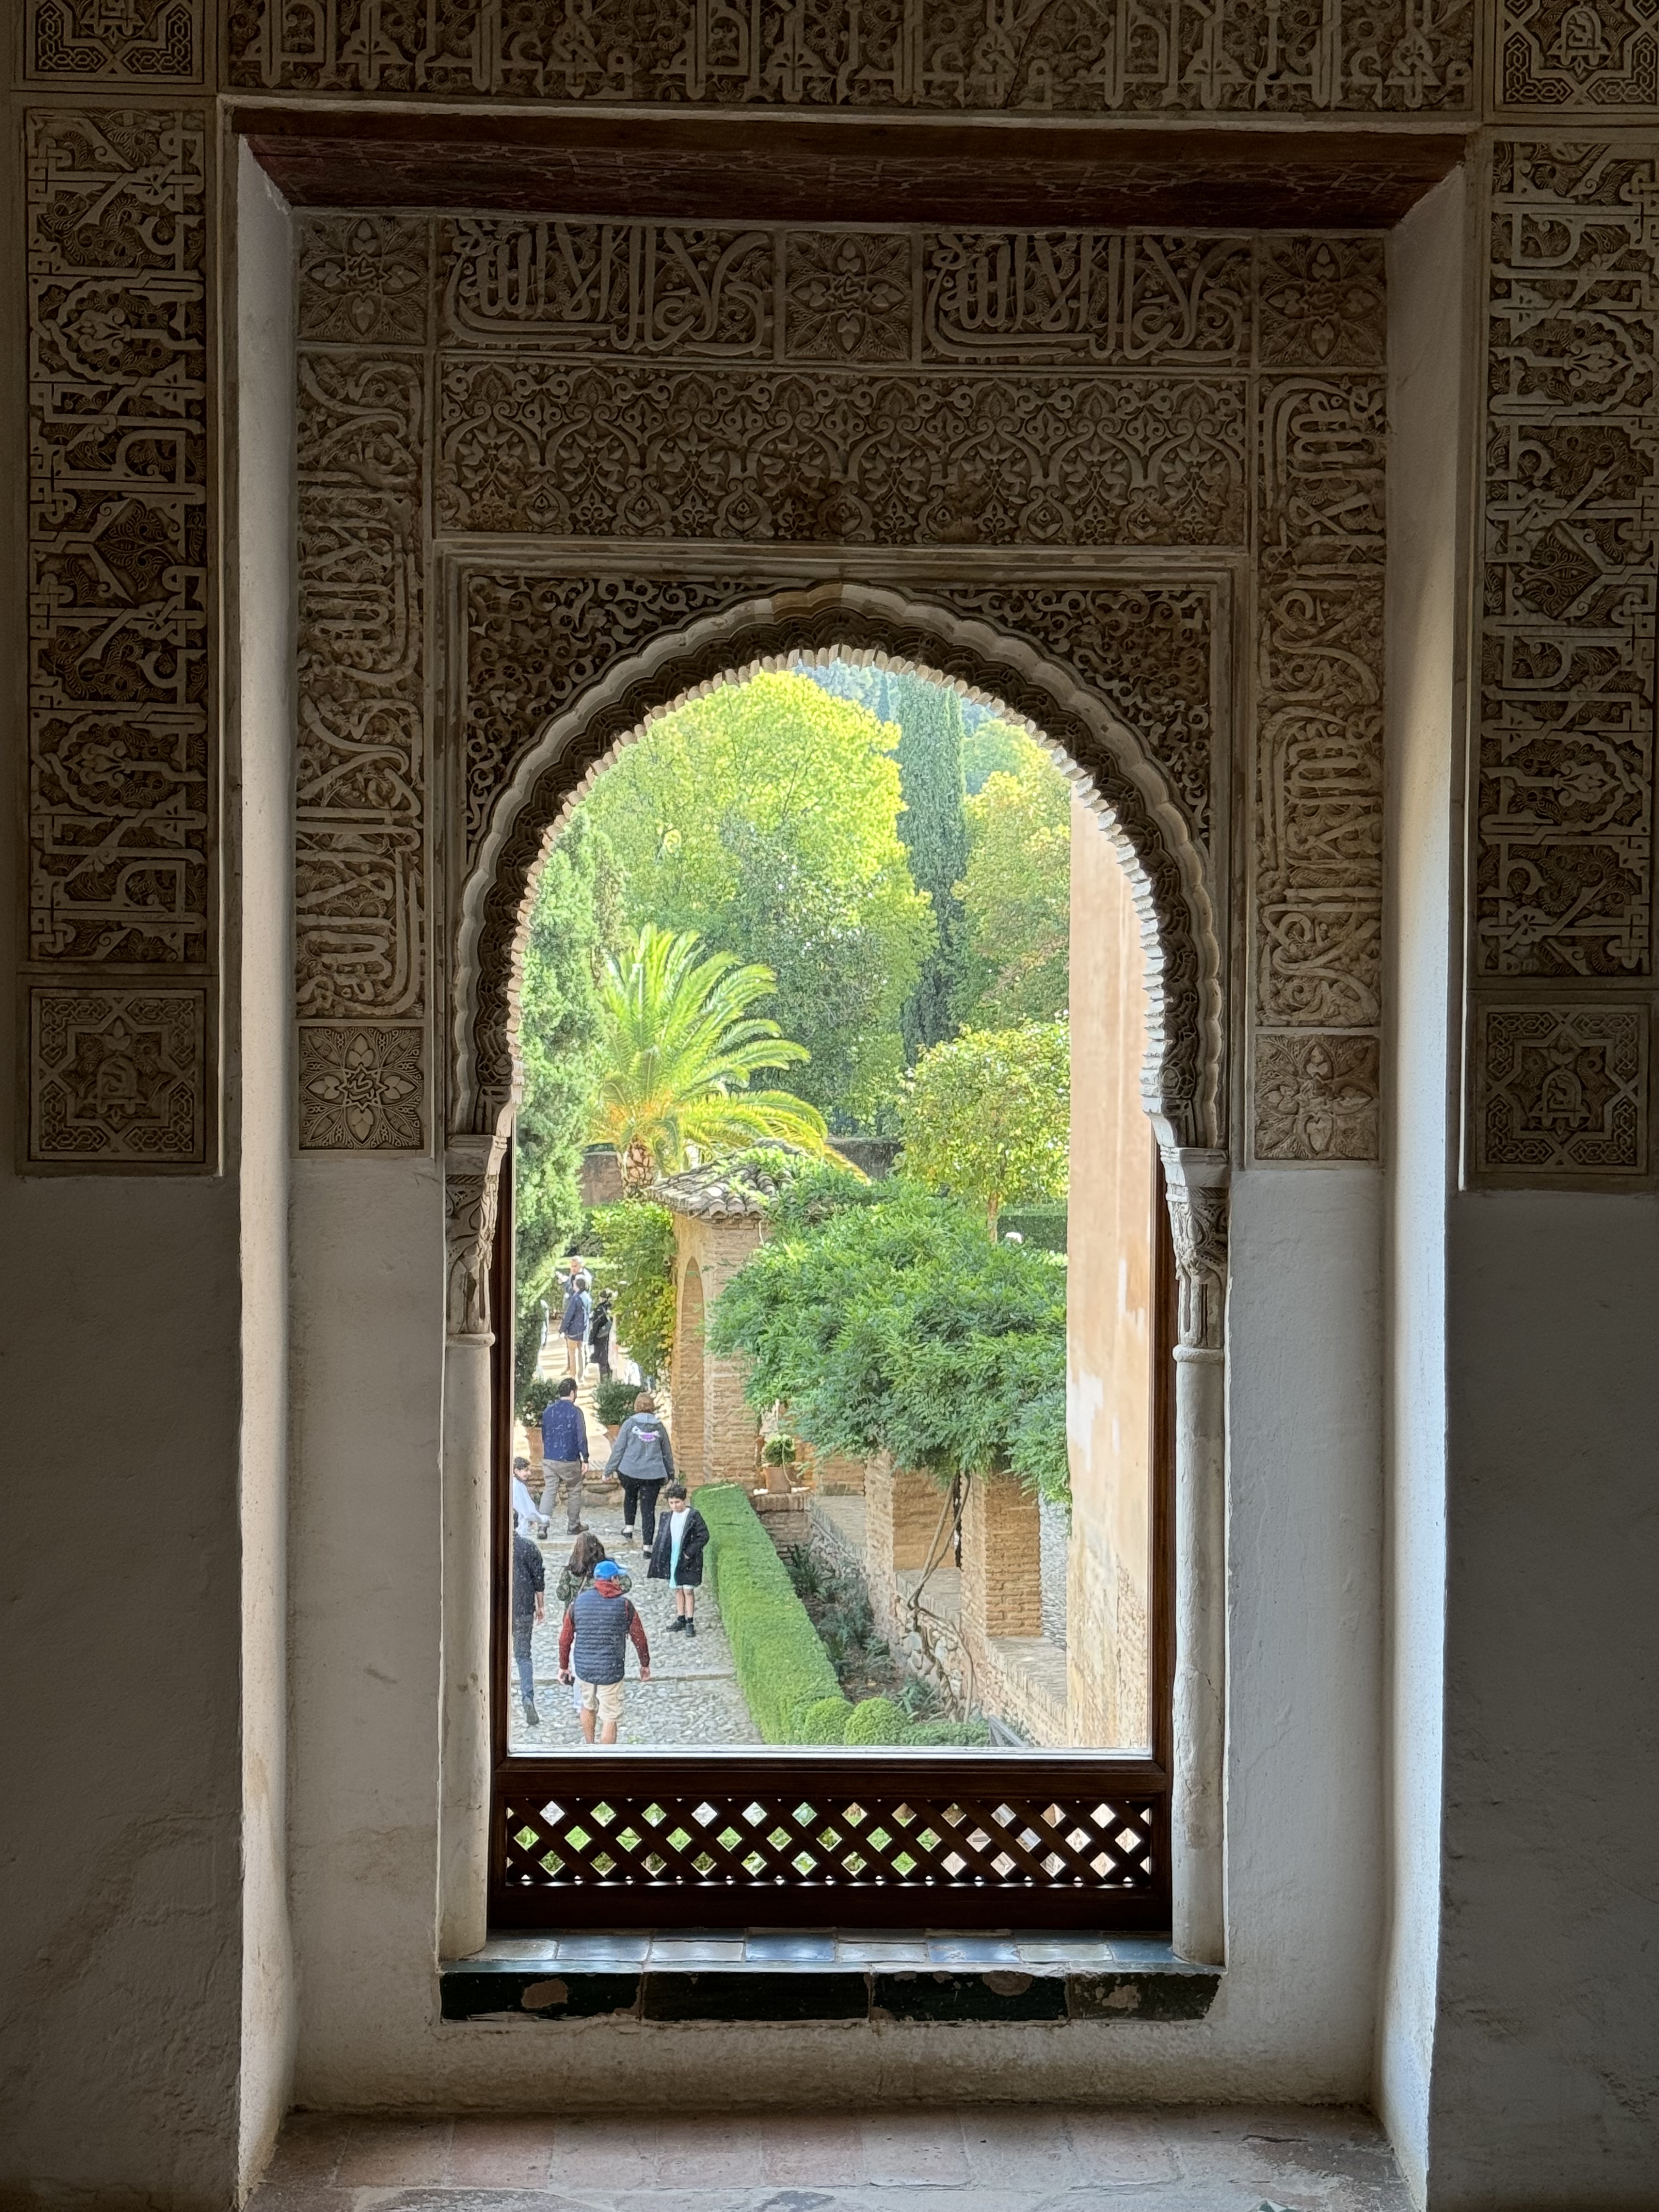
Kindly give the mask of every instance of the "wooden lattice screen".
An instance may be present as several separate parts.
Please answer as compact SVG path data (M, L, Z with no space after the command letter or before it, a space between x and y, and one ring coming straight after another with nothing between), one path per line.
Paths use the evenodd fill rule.
M872 1753L856 1759L721 1754L685 1764L601 1753L570 1761L544 1761L498 1775L494 1818L495 1918L499 1924L1029 1926L1150 1929L1169 1924L1167 1796L1144 1768L1137 1787L1128 1763L1062 1761L1031 1755L969 1759Z

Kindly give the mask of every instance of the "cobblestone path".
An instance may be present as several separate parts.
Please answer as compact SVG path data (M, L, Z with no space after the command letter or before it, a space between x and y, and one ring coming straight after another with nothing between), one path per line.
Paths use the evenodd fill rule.
M618 1741L634 1747L699 1744L752 1745L760 1741L734 1675L731 1655L708 1577L698 1595L695 1638L669 1632L674 1605L667 1583L647 1581L644 1547L621 1543L621 1507L590 1502L584 1508L584 1523L605 1540L607 1550L635 1579L630 1595L641 1615L651 1649L653 1673L649 1684L637 1680L637 1658L629 1646L624 1713ZM568 1688L557 1682L557 1647L562 1610L551 1595L570 1550L570 1540L557 1529L542 1546L550 1599L546 1625L534 1632L532 1647L540 1726L532 1729L526 1722L518 1694L516 1668L511 1668L509 1688L509 1748L514 1754L570 1748L582 1742Z

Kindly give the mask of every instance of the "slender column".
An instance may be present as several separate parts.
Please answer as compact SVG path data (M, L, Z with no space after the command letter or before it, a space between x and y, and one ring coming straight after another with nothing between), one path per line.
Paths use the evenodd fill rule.
M452 1136L445 1154L447 1276L443 1423L442 1775L439 1933L441 1956L464 1956L478 1948L486 1935L489 1753L489 1704L491 1411L491 1330L488 1293L502 1147L498 1137Z
M1164 1152L1166 1185L1178 1272L1179 1311L1176 1386L1176 1586L1173 1792L1173 1939L1181 1955L1206 1963L1223 1963L1225 1952L1224 1830L1224 1746L1226 1609L1224 1320L1227 1278L1228 1165L1223 1154L1184 1148Z

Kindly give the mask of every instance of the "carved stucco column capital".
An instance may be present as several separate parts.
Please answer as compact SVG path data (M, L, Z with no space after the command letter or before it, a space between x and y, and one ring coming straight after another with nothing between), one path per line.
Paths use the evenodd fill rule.
M453 1134L444 1152L447 1250L447 1336L452 1340L492 1340L488 1282L496 1223L500 1173L505 1146L500 1135Z
M1178 1342L1181 1352L1221 1354L1224 1346L1224 1322L1228 1266L1229 1163L1224 1152L1186 1147L1167 1147L1163 1153L1171 1230L1178 1272Z

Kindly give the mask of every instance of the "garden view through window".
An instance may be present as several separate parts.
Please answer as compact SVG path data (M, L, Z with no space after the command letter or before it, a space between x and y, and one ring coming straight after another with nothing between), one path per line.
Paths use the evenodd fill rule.
M531 899L520 993L523 1086L514 1147L514 1475L503 1487L513 1619L502 1697L509 1757L623 1748L1142 1749L1152 1740L1157 1326L1155 1140L1139 1096L1147 988L1132 888L1106 825L1037 732L997 705L916 670L830 653L731 678L648 722L598 776L550 842Z

